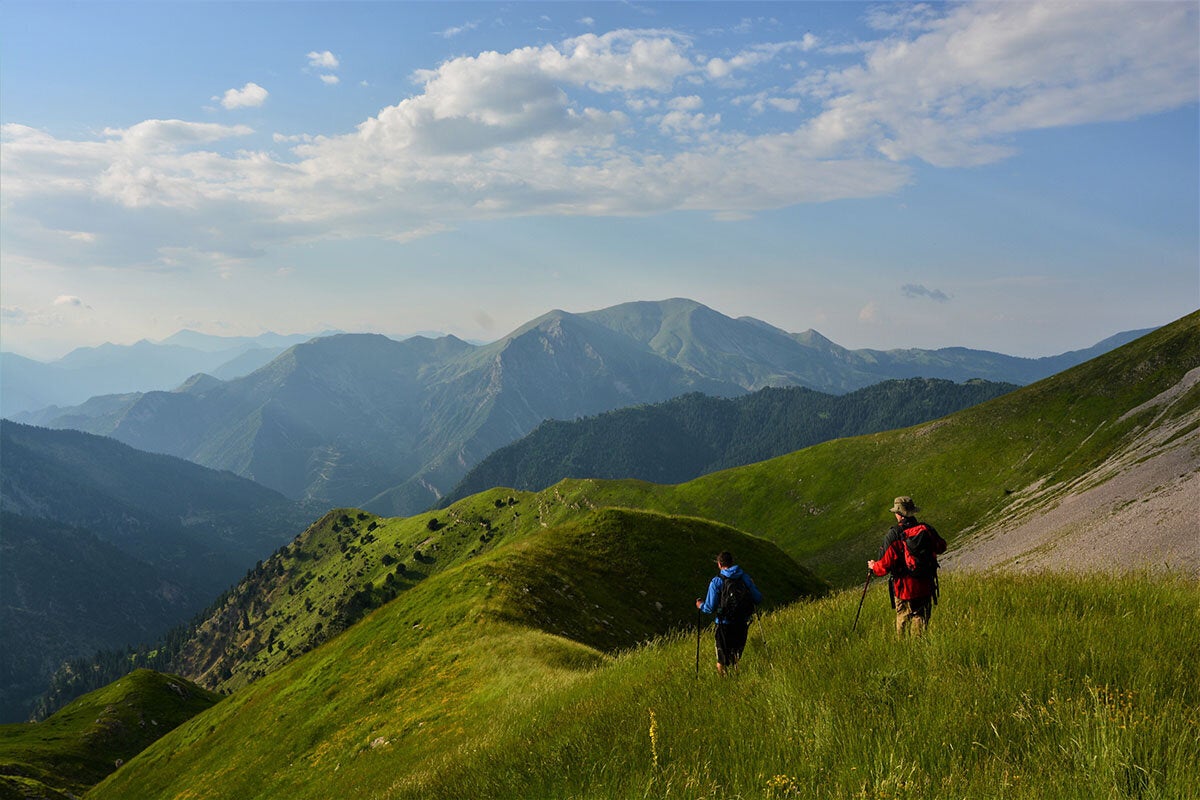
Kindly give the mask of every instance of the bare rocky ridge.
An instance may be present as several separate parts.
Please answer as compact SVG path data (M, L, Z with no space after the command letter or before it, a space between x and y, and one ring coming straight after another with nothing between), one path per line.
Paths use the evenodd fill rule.
M1088 572L1171 571L1200 579L1200 408L1172 416L1176 405L1200 384L1200 368L1191 371L1176 385L1125 416L1156 408L1156 418L1130 446L1116 452L1101 466L1068 485L1048 490L1036 484L1021 491L1011 513L982 527L942 559L946 570L980 571L993 569L1023 572L1044 570Z

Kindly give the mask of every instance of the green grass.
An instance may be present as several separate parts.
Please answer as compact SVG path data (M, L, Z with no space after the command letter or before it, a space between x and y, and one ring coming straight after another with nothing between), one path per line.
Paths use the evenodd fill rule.
M61 792L79 794L111 772L117 763L126 761L184 720L216 704L220 697L178 677L138 670L110 685L78 699L42 722L0 725L0 798L41 796L33 790L53 797Z
M755 567L755 579L774 604L787 603L827 588L773 545L712 522L604 508L564 526L551 526L429 576L331 641L232 695L209 714L193 719L142 756L145 769L127 765L97 791L100 797L326 797L393 780L397 771L417 773L466 732L494 728L496 735L540 692L577 681L624 649L695 620L694 600L714 573L713 555L729 546ZM325 786L331 777L343 790ZM387 762L366 755L389 755Z
M950 798L973 797L1048 798L1195 797L1191 774L1200 751L1200 693L1192 652L1200 636L1200 599L1194 585L1179 581L1044 577L991 579L954 577L946 582L947 601L936 611L930 637L900 642L894 636L885 597L878 591L869 597L861 635L847 636L857 599L854 591L773 614L752 636L747 658L734 679L718 679L706 661L700 681L691 673L694 641L681 637L630 656L534 703L516 728L477 758L466 743L423 777L381 797L693 798L697 797Z
M1193 650L1200 639L1200 592L1192 582L1162 578L948 576L927 638L897 641L881 586L869 593L858 632L848 634L859 597L853 590L775 611L754 627L745 660L731 679L716 678L706 629L700 675L696 675L696 638L685 631L613 657L534 629L496 620L480 573L469 602L448 599L416 629L401 601L387 606L335 641L182 726L102 784L88 797L659 798L736 797L912 798L1194 798L1193 771L1200 749L1200 688Z

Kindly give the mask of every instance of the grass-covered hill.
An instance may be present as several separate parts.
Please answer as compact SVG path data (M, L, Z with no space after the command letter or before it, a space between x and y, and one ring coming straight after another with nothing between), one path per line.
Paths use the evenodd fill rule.
M896 641L885 592L870 592L857 633L848 635L859 596L852 590L776 612L754 625L746 657L733 678L720 680L711 668L706 631L700 672L696 672L696 638L688 631L613 657L529 625L510 622L499 610L524 593L522 564L477 561L456 576L454 593L435 579L374 613L333 641L176 728L89 793L88 798L444 798L933 798L1002 797L1015 799L1192 798L1195 760L1200 753L1200 693L1191 651L1200 633L1200 596L1191 582L1166 579L949 576L927 640ZM1037 608L1014 620L1013 608Z
M0 725L0 798L65 798L78 796L175 726L217 703L220 697L180 678L140 669L104 688L80 698L42 723L23 723Z
M1020 506L1024 514L1053 503L1058 491L1091 474L1116 453L1140 443L1165 419L1146 402L1177 385L1200 364L1200 315L1193 315L1079 368L948 417L904 430L834 441L762 463L719 472L674 487L635 481L569 480L536 494L495 490L466 499L443 511L409 518L383 519L356 512L335 512L263 566L225 598L187 641L178 661L167 661L163 667L204 680L206 685L235 687L278 668L428 575L494 547L502 539L572 522L593 508L628 507L715 520L773 541L780 549L838 586L857 582L891 520L887 510L896 494L914 494L926 510L923 514L953 543ZM1195 388L1176 399L1173 414L1196 413L1200 402ZM1163 524L1186 525L1186 516L1176 515Z
M571 522L506 538L497 546L431 574L326 643L239 690L218 706L251 726L227 737L213 719L203 724L203 739L226 742L232 749L202 756L219 777L190 784L197 796L208 796L216 786L285 798L313 776L268 762L298 747L336 755L333 761L309 764L318 774L336 774L342 747L384 749L407 732L419 734L423 745L391 749L412 769L464 731L498 719L499 711L517 712L508 699L529 698L530 680L568 680L617 659L640 643L696 623L695 597L703 592L716 569L712 559L719 550L731 547L744 562L756 564L754 579L774 606L823 593L827 588L771 544L714 523L619 509L601 509L580 514ZM247 735L273 752L252 769L238 756L234 736ZM115 796L163 797L163 789L134 775ZM175 768L191 769L181 749L168 758ZM245 706L240 703L273 685L284 695L267 694ZM344 792L326 787L315 796L343 796ZM297 684L277 675L308 675Z
M960 385L948 380L916 378L881 382L845 395L831 395L799 387L767 388L739 398L719 398L693 393L659 404L624 408L576 421L548 420L525 437L488 455L441 501L442 506L497 485L537 492L565 478L634 478L660 483L679 483L713 471L761 461L832 439L911 426L958 411L1016 389L1017 385L973 380Z
M703 593L715 553L732 547L765 564L763 579L773 588L768 607L823 592L827 587L771 544L711 522L615 509L570 508L543 496L491 492L472 498L442 512L404 519L385 519L345 508L330 512L289 545L261 563L185 632L154 652L131 656L135 663L185 675L212 689L231 691L276 670L347 629L373 609L402 596L431 579L480 559L528 561L524 610L497 612L535 620L548 630L602 650L620 649L694 622L694 610L683 601ZM60 696L71 697L71 676L55 676ZM587 619L573 619L575 600L589 608ZM75 671L85 676L105 667L100 664ZM591 584L581 578L591 572L604 578ZM631 548L628 558L621 555L623 545Z

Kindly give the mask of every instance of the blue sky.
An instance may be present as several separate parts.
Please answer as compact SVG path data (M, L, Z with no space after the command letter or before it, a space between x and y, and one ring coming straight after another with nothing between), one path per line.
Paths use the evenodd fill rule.
M163 338L184 327L227 336L343 329L399 335L431 329L487 341L552 308L583 311L632 300L690 297L732 316L751 315L793 332L813 328L848 347L973 347L1040 356L1089 345L1115 332L1165 323L1200 307L1200 9L1195 2L939 4L786 3L64 3L7 1L0 8L0 344L6 350L48 360L81 345Z

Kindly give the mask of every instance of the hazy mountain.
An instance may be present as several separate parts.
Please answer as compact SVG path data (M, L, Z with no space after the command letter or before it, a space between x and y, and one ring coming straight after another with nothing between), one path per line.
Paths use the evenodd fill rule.
M52 363L40 362L7 353L0 353L0 416L12 418L24 412L32 412L52 406L74 405L99 395L173 389L192 374L207 372L223 379L245 375L270 361L288 347L315 337L307 334L285 336L269 333L256 337L218 337L187 331L182 331L160 342L143 340L131 345L108 344L78 348Z
M256 349L272 349L281 350L312 339L341 333L341 331L329 330L318 333L284 335L270 332L251 337L243 336L218 336L184 329L158 342L159 345L180 346L205 352L218 353L226 353L230 351Z
M926 377L962 382L973 378L1025 385L1074 366L1148 333L1150 329L1120 333L1088 349L1043 358L1031 359L966 348L873 350L847 350L812 330L797 334L789 333L751 317L730 318L692 301L678 298L660 302L635 302L581 315L632 337L667 359L712 378L730 381L750 390L770 386L798 385L826 392L843 393L887 379Z
M3 512L0 607L5 656L0 665L0 713L6 719L23 718L46 680L63 659L91 653L99 646L116 647L148 641L202 609L212 598L302 529L311 513L277 493L232 474L213 471L181 459L140 452L118 442L77 431L34 428L4 420L0 422L0 508Z
M565 478L634 478L661 483L679 483L712 471L761 461L831 439L910 426L952 413L1016 389L1017 385L975 381L960 385L947 380L912 379L882 382L846 395L829 395L798 387L763 389L743 397L727 400L694 393L659 404L619 409L593 417L573 421L549 420L516 442L496 450L475 466L443 501L443 505L491 487L508 487L529 491L541 490Z
M1072 358L1030 360L977 351L845 351L814 333L790 335L754 319L731 319L693 301L677 299L654 303L631 303L582 315L553 311L489 345L475 346L452 337L395 341L376 335L337 335L297 345L251 375L199 390L193 385L185 392L153 392L119 402L94 400L89 407L58 409L20 419L53 427L73 427L111 436L141 449L171 454L248 477L295 498L309 498L325 504L363 506L381 513L413 513L434 503L490 452L519 438L547 419L571 419L631 405L660 402L692 391L728 398L767 386L803 386L821 391L845 392L887 379L923 374L958 381L981 378L1022 383L1051 373Z

